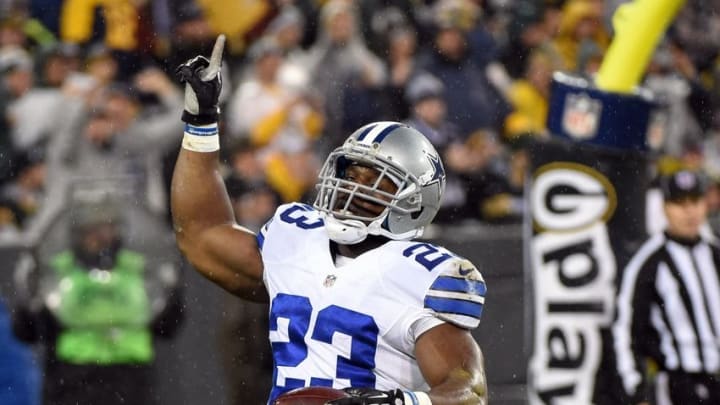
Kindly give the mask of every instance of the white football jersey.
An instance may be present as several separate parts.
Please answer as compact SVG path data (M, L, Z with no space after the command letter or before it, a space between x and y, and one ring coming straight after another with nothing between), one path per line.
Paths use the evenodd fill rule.
M269 403L286 391L303 386L356 387L373 387L384 390L399 388L409 390L428 390L415 358L414 347L416 338L429 329L446 321L468 330L479 326L486 289L481 273L468 261L432 244L415 241L390 241L341 265L335 265L330 249L330 242L319 214L312 206L301 204L288 204L279 207L272 220L262 228L257 237L264 264L264 281L270 297L270 338L274 360L274 383Z

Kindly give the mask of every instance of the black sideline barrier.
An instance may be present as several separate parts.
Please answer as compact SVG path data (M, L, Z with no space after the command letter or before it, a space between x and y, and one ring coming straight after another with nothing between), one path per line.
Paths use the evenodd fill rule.
M481 325L474 335L480 343L484 353L491 400L494 405L518 405L527 403L525 385L529 349L525 342L525 299L523 279L523 252L520 226L489 227L477 225L436 229L439 236L430 240L466 257L478 266L486 280L488 291ZM229 295L200 276L185 265L182 272L186 305L185 321L176 337L168 341L158 340L157 350L158 368L157 376L158 388L157 393L161 404L228 404L225 378L222 372L220 353L218 347L220 329ZM0 248L0 295L7 301L13 300L12 272L20 250L13 248ZM253 385L253 381L243 383Z

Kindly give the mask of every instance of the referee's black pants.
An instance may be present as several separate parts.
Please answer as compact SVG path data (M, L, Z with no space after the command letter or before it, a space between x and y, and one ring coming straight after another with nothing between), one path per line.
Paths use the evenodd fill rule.
M700 373L688 373L672 371L660 371L656 377L655 401L655 405L720 405L720 375L715 375Z

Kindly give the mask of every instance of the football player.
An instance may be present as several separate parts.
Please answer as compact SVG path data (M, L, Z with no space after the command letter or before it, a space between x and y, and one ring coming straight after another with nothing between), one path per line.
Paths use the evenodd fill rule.
M486 404L487 391L482 354L470 331L479 325L486 289L482 276L470 262L441 247L414 240L432 220L438 210L445 183L445 174L439 154L424 136L412 128L396 122L376 122L360 128L328 156L319 176L317 199L312 206L298 203L282 205L257 235L237 225L218 168L218 97L222 86L219 73L224 38L219 38L210 60L199 56L178 67L179 79L186 84L185 133L175 169L172 186L172 210L177 241L182 252L200 273L225 289L245 299L270 302L270 338L274 360L274 380L268 403L291 389L306 386L345 387L352 397L334 403L412 405Z

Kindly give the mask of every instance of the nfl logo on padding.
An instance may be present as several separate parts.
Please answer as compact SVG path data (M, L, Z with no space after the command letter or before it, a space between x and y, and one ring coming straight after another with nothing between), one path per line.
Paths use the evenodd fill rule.
M332 275L327 275L323 283L323 286L328 288L333 286L337 278L336 276L331 274Z
M565 101L562 119L562 126L564 131L573 138L584 140L596 136L602 105L598 100L593 99L583 92L579 94L568 94Z

